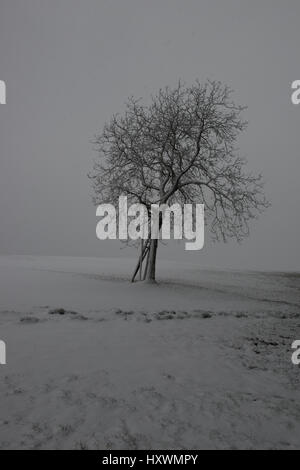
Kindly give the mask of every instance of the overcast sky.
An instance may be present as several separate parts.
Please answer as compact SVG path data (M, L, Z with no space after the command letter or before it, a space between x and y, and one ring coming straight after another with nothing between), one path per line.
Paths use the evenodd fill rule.
M240 246L235 243L212 245L207 234L204 251L188 253L179 244L161 248L161 256L195 262L202 266L257 269L300 270L299 178L300 174L300 108L291 104L291 82L300 78L299 52L300 36L299 24L300 12L299 0L27 0L0 0L0 78L7 84L7 104L0 107L0 253L88 256L130 256L133 252L121 249L111 242L97 240L95 234L96 220L89 181L86 176L92 166L94 155L90 141L112 114L121 110L128 95L147 97L161 87L176 84L179 78L188 83L209 78L220 80L234 88L236 101L249 106L245 116L249 121L248 129L239 142L241 153L248 158L248 168L263 172L266 182L266 192L273 205L251 228L251 237Z

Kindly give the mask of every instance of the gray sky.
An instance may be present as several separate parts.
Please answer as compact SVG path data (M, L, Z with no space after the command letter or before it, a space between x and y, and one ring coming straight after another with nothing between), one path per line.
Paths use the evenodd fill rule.
M176 84L179 78L187 82L209 78L220 80L234 88L236 101L249 106L246 116L250 121L248 129L239 142L241 153L247 157L250 169L263 172L266 182L266 192L273 205L252 227L250 238L242 244L211 244L207 237L204 251L189 253L176 243L161 249L161 256L195 262L200 266L300 270L299 177L300 173L299 138L300 108L291 104L291 81L299 79L300 1L294 0L128 0L0 0L0 78L7 83L7 104L0 107L0 253L94 256L129 256L133 252L119 249L115 243L97 240L95 234L96 220L87 173L91 168L94 155L90 141L111 115L120 110L128 95L148 96L162 86Z

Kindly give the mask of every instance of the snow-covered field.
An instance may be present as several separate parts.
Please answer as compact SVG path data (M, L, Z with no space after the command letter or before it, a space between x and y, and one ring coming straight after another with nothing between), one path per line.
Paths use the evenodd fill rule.
M128 281L136 260L54 257L0 256L0 340L5 340L7 348L7 365L0 367L0 449L163 449L300 448L300 368L291 363L291 343L300 337L300 273L267 273L201 270L198 266L179 264L165 261L158 263L159 285L132 284ZM49 312L61 308L63 314Z

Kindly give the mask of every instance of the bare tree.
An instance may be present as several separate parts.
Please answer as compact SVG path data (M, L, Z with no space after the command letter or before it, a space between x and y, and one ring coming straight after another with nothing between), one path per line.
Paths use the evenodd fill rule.
M114 203L117 207L119 195L127 195L129 203L143 203L150 212L150 204L201 203L205 204L205 222L215 240L226 240L232 237L240 241L249 234L248 223L267 207L268 203L264 195L262 177L245 171L246 160L240 157L236 145L237 137L248 125L241 117L241 113L245 108L237 105L231 100L232 90L218 82L209 81L202 85L198 82L188 88L180 82L174 90L168 87L159 91L147 105L133 98L128 100L124 114L114 116L96 139L96 149L98 154L91 177L93 183L95 204L106 203ZM144 242L132 280L142 268L143 261L147 260L143 278L154 282L158 241L150 238Z

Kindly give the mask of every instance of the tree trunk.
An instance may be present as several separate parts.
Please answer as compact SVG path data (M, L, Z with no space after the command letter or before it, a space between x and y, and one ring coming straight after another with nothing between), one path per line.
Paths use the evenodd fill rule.
M149 240L146 240L145 244L144 242L143 245L143 250L139 257L137 264L131 279L131 282L134 282L136 276L141 266L146 255L149 250Z
M148 268L149 262L149 251L146 259L146 264L144 268L143 279L143 281L145 281Z
M138 273L142 268L143 262L147 254L145 271L144 272L143 280L147 282L156 282L156 261L158 245L158 238L154 239L148 238L143 244L143 248L141 252L135 269L130 282L134 282L136 277ZM162 225L162 215L160 212L159 219L159 224L158 233L160 232Z
M161 229L163 220L162 213L159 213L159 225L158 229L157 238L153 239L150 240L150 244L147 258L145 271L144 276L144 280L147 282L152 283L150 282L155 283L156 281L156 261L157 257L158 241L158 235Z
M148 282L156 282L155 278L156 276L156 260L158 244L158 240L157 239L153 239L150 243L150 248L148 253L147 266L146 272L145 275L145 281Z
M140 260L139 277L140 282L142 279L143 263L143 240L141 237L141 249Z

